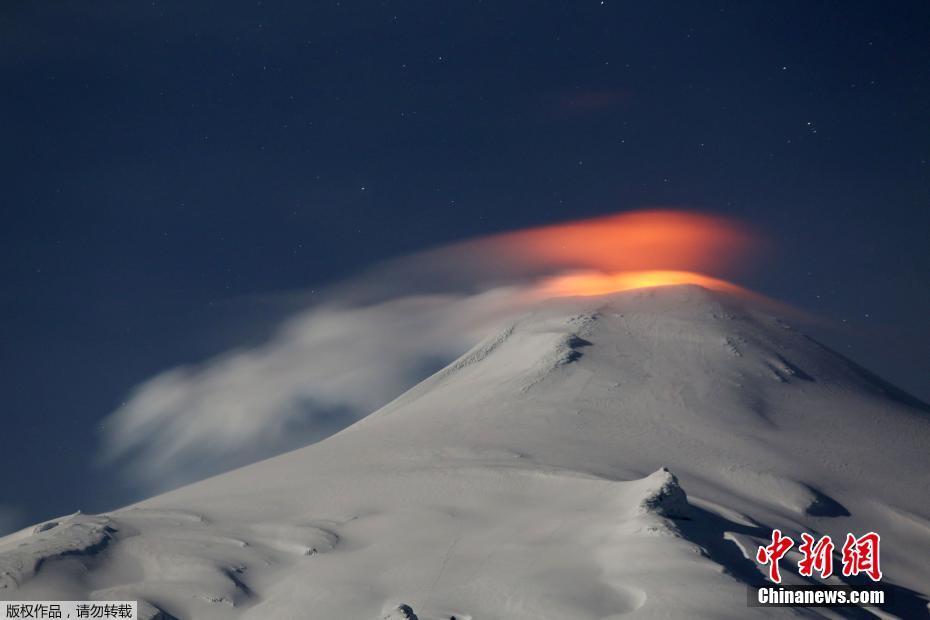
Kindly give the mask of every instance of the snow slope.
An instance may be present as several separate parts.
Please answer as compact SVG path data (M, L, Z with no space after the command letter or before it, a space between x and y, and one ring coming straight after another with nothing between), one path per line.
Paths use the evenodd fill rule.
M180 618L459 619L600 619L627 616L740 618L763 615L926 617L930 582L930 408L741 299L693 286L675 286L593 298L554 299L492 336L452 364L364 420L318 444L221 475L105 515L77 514L0 539L0 599L141 599L148 617ZM763 578L753 554L776 526L797 539L802 530L835 536L877 530L882 536L882 567L895 602L885 610L763 609L746 607L747 585ZM790 570L796 556L781 564L786 583L806 582Z

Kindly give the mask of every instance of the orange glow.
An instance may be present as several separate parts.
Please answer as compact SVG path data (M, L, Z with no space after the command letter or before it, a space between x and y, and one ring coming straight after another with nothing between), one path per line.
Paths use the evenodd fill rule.
M462 242L417 256L416 265L410 272L410 279L428 277L430 268L442 273L446 284L459 278L463 282L481 282L485 287L532 281L534 294L550 296L593 296L634 289L681 284L696 284L716 291L760 297L727 280L744 272L760 249L764 248L764 241L740 223L723 217L678 210L644 210L574 221L498 234Z
M594 296L636 289L686 284L695 284L713 290L742 295L752 295L749 291L732 283L693 272L660 270L615 272L610 274L595 272L579 272L546 278L534 292L544 297L563 296Z
M718 217L680 211L639 211L598 218L571 222L493 236L477 242L481 251L486 251L504 264L545 270L558 269L595 269L607 272L657 270L710 272L715 273L738 266L760 242L747 230L733 221Z
M439 273L442 286L476 286L478 290L521 283L532 298L597 296L637 289L689 284L754 300L777 314L810 320L810 316L727 280L745 273L755 257L767 247L766 241L741 224L728 218L678 210L646 210L630 212L503 233L460 242L410 257L405 266L407 280L429 282Z

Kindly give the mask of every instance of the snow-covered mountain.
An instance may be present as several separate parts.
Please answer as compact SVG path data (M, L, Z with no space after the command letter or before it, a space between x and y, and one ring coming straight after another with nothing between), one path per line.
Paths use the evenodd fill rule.
M757 615L869 615L861 610L749 608L746 586L764 577L754 553L776 527L798 539L799 532L830 534L839 541L849 532L879 531L884 582L895 598L886 611L902 617L926 617L930 582L930 408L743 299L693 286L674 286L599 297L554 299L490 337L452 364L369 417L320 443L200 482L111 513L65 517L0 539L0 599L140 599L147 617L205 618L437 619L598 619L624 616L741 618ZM791 555L781 564L786 583L806 583L791 568L798 556Z

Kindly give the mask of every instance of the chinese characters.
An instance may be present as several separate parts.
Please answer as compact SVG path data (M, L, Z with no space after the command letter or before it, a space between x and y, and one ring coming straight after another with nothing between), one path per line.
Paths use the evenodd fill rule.
M860 537L848 532L840 554L842 575L848 577L864 574L877 583L882 579L879 556L880 552L880 535L874 532L870 532ZM834 574L833 553L836 546L829 534L818 539L807 533L802 533L798 550L802 557L797 563L799 576L812 577L816 571L821 578L828 578ZM769 567L769 580L779 584L782 580L778 562L795 546L795 541L790 537L784 535L778 528L772 531L771 543L757 548L756 561Z

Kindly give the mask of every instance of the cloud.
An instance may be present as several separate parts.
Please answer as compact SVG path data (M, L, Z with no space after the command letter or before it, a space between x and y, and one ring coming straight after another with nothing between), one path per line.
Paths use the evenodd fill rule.
M675 211L636 212L497 235L446 246L379 265L366 274L331 288L317 304L294 315L264 345L234 350L194 366L183 366L166 371L137 386L124 405L105 420L105 463L119 462L136 482L148 483L152 490L161 490L324 438L368 414L452 360L512 317L527 310L543 296L601 293L625 283L644 281L642 274L628 275L642 269L713 270L717 276L729 265L744 263L753 238L733 222L714 217ZM676 278L702 275L689 272L674 272ZM644 280L655 285L655 271Z
M489 325L519 310L525 297L518 289L500 288L471 295L412 295L356 307L330 304L310 309L288 321L268 343L252 349L231 351L197 366L177 368L161 373L136 388L127 403L106 420L106 461L125 461L132 476L158 489L173 486L326 437L371 412L459 355L482 337Z

